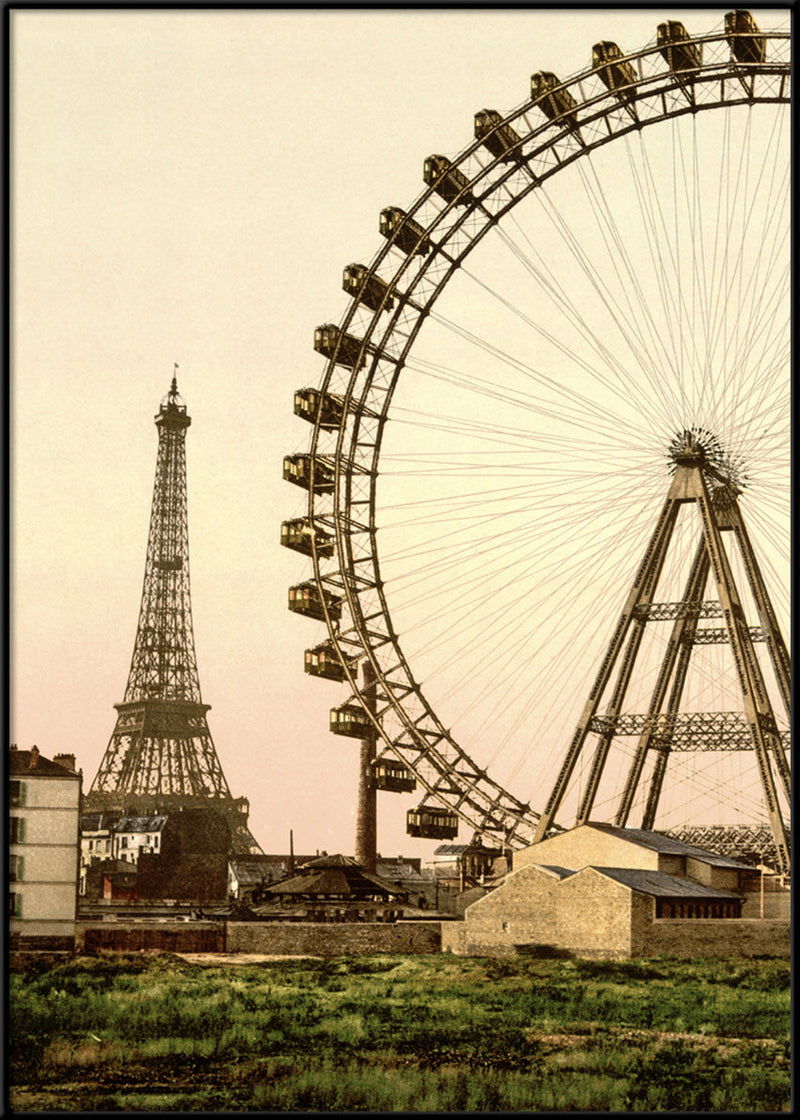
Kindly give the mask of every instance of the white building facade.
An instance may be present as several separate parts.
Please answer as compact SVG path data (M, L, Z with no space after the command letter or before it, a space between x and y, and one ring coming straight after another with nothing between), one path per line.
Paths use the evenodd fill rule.
M57 755L51 760L44 757L35 746L26 751L11 746L9 766L9 930L11 948L73 949L74 944L79 872L79 833L82 775L75 770L74 755Z

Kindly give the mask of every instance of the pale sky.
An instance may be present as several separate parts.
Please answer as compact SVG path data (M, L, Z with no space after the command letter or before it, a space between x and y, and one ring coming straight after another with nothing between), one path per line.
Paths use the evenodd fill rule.
M44 753L75 752L88 790L107 745L127 680L141 593L157 443L153 418L178 362L178 385L192 419L187 448L192 597L199 676L212 736L233 795L250 797L250 828L266 851L286 851L291 827L296 852L353 851L358 744L328 733L328 709L347 694L303 673L303 650L323 638L313 623L287 612L287 588L307 577L301 556L279 546L280 521L298 514L298 492L282 479L282 456L306 447L309 429L291 413L294 389L318 383L324 365L312 346L315 325L339 320L346 305L340 274L348 262L369 262L379 246L378 214L388 204L407 208L422 190L422 160L433 152L454 155L472 141L473 115L482 106L508 110L527 99L533 70L550 70L564 78L590 65L592 43L609 38L631 51L654 41L657 23L671 17L697 33L719 24L724 10L608 9L564 11L26 11L11 14L12 358L11 407L11 741ZM379 849L385 854L429 855L435 845L405 836L405 800L382 794L379 800ZM522 775L517 793L527 798L534 778Z

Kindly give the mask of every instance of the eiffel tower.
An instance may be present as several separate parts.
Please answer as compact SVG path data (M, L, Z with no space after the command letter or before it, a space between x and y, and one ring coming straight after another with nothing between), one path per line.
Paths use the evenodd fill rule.
M729 463L712 433L691 429L677 437L670 450L673 474L667 497L536 830L534 841L542 840L552 828L568 789L575 791L574 775L580 759L587 762L579 791L572 796L577 803L576 824L587 823L595 806L614 741L627 739L626 763L603 795L604 811L615 804L614 824L627 827L638 792L641 809L640 828L655 829L668 766L683 752L753 752L766 826L691 826L667 830L675 836L711 847L721 839L735 850L765 853L781 873L790 873L790 842L784 815L791 803L791 777L787 754L790 731L779 728L772 697L783 705L787 729L790 723L790 660L740 508L735 464ZM725 644L731 651L740 704L735 711L698 711L685 704L687 676L698 645ZM659 602L654 599L681 506L694 503L702 528L679 602ZM656 669L646 712L625 712L625 700L634 679L646 626L671 622ZM734 577L733 550L726 548L725 537L738 545L739 569L744 571L753 625L747 621L743 594ZM721 618L724 627L700 626L708 618ZM717 599L704 598L710 575ZM768 656L760 661L754 643L764 643Z
M248 799L232 797L216 752L206 718L210 706L202 702L196 661L190 598L185 438L191 421L177 387L175 374L168 393L162 401L155 421L158 431L158 449L142 598L130 670L123 702L115 705L118 714L116 724L96 776L84 802L85 811L141 815L174 812L186 808L214 808L224 816L231 830L232 854L261 853L261 849L248 829Z

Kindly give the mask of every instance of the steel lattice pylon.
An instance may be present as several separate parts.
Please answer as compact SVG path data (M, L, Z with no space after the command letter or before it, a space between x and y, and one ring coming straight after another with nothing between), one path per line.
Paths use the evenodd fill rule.
M262 851L247 827L248 800L231 796L205 717L210 707L202 702L194 643L190 596L185 437L191 422L174 378L155 418L159 439L142 599L129 676L123 702L115 705L118 713L115 728L84 805L88 811L117 811L136 814L199 807L213 807L222 812L231 828L233 850L242 853Z
M778 691L789 721L791 717L790 659L739 507L737 486L714 467L694 433L687 431L673 454L675 472L667 497L534 835L534 842L545 838L554 821L577 764L592 735L595 743L577 813L577 825L589 821L612 743L616 736L636 736L637 741L614 821L620 827L627 825L637 790L642 787L646 761L653 760L640 827L653 829L671 752L754 750L771 834L771 854L782 874L790 871L789 836L781 804L791 803L791 777L787 754L790 736L779 732L764 673L754 648L754 634L765 642ZM718 596L718 611L726 621L725 638L730 645L742 699L742 712L681 712L685 685L694 646L698 644L698 619L718 613L702 600L710 577ZM703 527L681 600L670 610L653 602L681 505L695 503ZM673 620L646 714L622 712L634 674L646 624ZM749 627L722 533L736 538L760 627Z

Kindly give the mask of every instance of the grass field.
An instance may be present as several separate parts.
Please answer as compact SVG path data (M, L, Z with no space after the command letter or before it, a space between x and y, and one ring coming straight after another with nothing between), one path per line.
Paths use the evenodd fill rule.
M48 969L33 966L10 975L10 1103L13 1110L396 1111L586 1110L591 1111L784 1111L790 1108L789 1037L789 962L776 960L596 962L576 960L382 956L201 966L167 954L80 958Z

